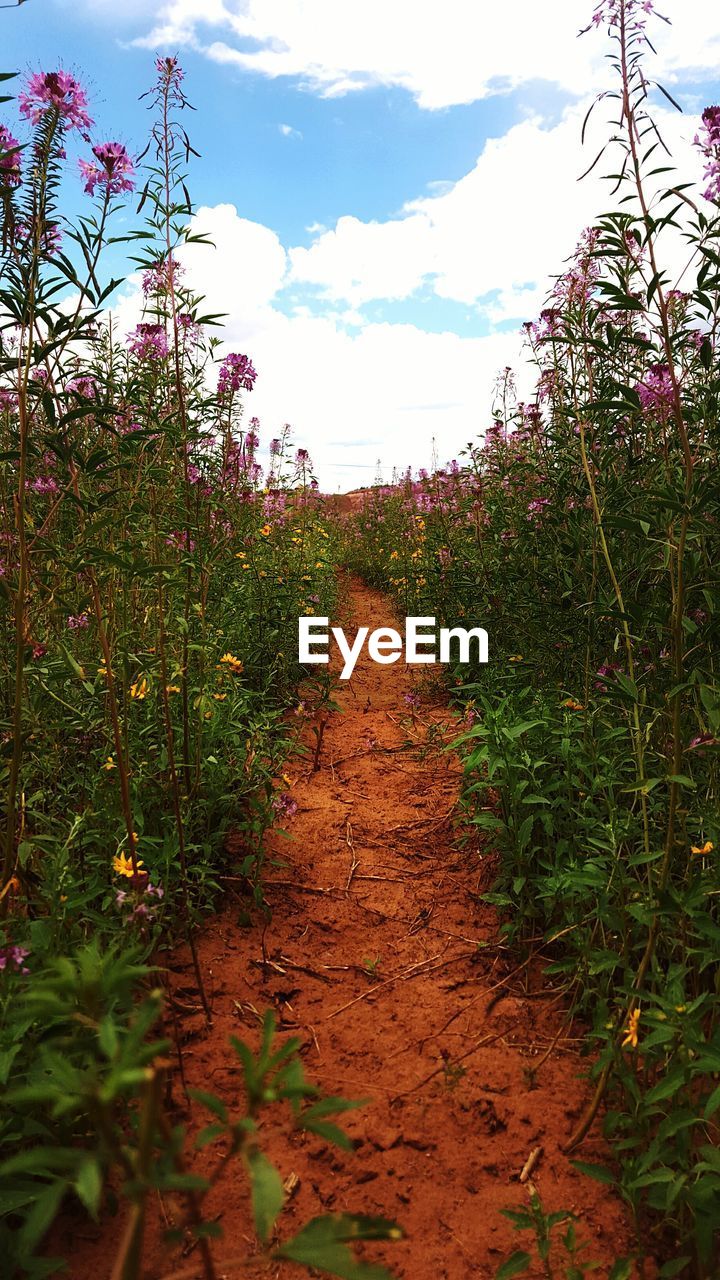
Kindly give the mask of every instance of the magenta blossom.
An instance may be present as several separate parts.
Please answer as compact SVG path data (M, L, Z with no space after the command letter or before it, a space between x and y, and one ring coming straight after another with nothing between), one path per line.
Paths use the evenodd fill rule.
M140 359L146 359L154 361L160 360L168 355L168 344L164 328L161 324L145 323L139 323L129 338L129 350Z
M79 165L84 184L84 189L87 194L94 195L96 185L108 195L114 195L135 190L135 169L134 162L122 144L118 142L108 142L92 147L96 162L80 160Z
M229 392L235 392L242 388L249 391L253 389L257 374L248 356L238 353L230 353L222 362L218 377L218 395L222 397Z
M274 799L273 805L276 817L280 819L290 819L297 813L298 807L297 803L289 792L280 792Z
M66 392L74 392L83 398L92 400L97 398L97 385L95 379L90 375L79 375L71 380L66 387Z
M669 412L674 402L674 391L672 378L668 366L664 364L658 364L650 367L643 380L637 383L635 389L639 397L642 409L647 414L665 414Z
M10 945L0 948L0 971L8 970L18 972L22 974L26 974L30 971L23 963L30 953L29 949L15 945Z
M709 106L702 112L702 132L693 139L706 159L706 166L704 172L704 178L708 185L703 193L707 200L720 203L720 106Z
M17 187L21 180L21 172L19 143L4 125L0 125L0 187Z
M87 613L83 613L79 615L69 615L66 622L67 627L72 630L77 630L86 629L89 625L89 617Z
M55 110L67 128L88 129L94 123L87 111L87 95L76 79L64 70L45 73L41 72L35 73L29 77L25 91L21 92L18 98L20 113L34 125L38 125L47 110Z

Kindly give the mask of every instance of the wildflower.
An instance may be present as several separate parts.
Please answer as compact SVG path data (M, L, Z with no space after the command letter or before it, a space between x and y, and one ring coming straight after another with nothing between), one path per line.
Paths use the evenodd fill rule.
M647 414L667 414L673 405L674 399L674 391L672 377L668 366L664 364L657 364L650 367L643 380L637 383L635 389L639 397L642 409Z
M0 125L0 187L17 187L21 180L21 169L19 148L20 144L5 126Z
M32 74L28 79L26 88L18 97L20 113L34 125L39 123L48 109L56 110L60 119L69 129L76 128L83 131L89 128L94 123L87 111L87 95L76 79L67 72L59 70L54 72L40 72Z
M115 873L128 878L135 876L135 869L144 866L143 861L139 859L135 859L135 866L133 866L132 859L122 852L113 858L112 866ZM137 841L136 833L133 833L135 844Z
M702 846L691 846L691 854L695 855L706 856L714 851L714 843L708 839Z
M508 661L512 663L519 663L524 661L523 655L518 654L509 656Z
M636 1008L630 1013L627 1027L625 1029L625 1037L622 1042L622 1048L631 1047L636 1049L638 1042L638 1028L641 1015L640 1009Z
M30 971L24 964L25 959L29 956L30 950L24 947L15 945L9 945L0 949L0 972L9 969L22 974L26 974Z
M230 670L234 674L238 675L242 673L244 669L244 663L230 652L225 652L217 665L217 670Z
M66 624L69 629L74 630L86 629L89 625L89 616L85 613L78 615L71 615L67 617Z
M123 145L118 142L108 142L92 147L96 162L80 160L79 165L84 184L84 189L87 194L94 195L96 185L100 186L108 196L133 191L135 184L135 169L134 162Z
M403 700L412 712L420 708L420 700L418 695L414 692L406 692L403 696Z
M249 391L253 389L257 374L249 358L239 353L230 353L223 361L219 370L217 390L220 397L225 396L228 392L233 393L242 388Z
M167 684L166 687L166 691L169 695L171 693L175 694L181 692L181 687L175 684Z
M271 525L265 524L260 530L261 535L265 536L265 537L269 536L272 531Z
M105 771L111 771L117 767L115 762L112 756L108 756L105 762L102 767Z
M720 202L720 106L709 106L702 112L702 134L695 137L694 142L701 150L707 162L704 172L704 178L708 184L703 193L705 198L710 201Z
M137 700L144 700L149 691L149 687L147 679L144 676L130 686L130 697Z
M220 701L224 701L227 697L227 693L215 693L212 695L214 700Z
M79 396L85 399L93 400L97 398L98 392L96 381L92 376L86 375L79 375L68 382L65 388L66 392L74 392Z
M168 355L168 346L166 334L162 324L143 323L138 324L129 338L129 348L132 354L136 355L139 359L160 360Z
M692 738L689 744L687 750L697 750L699 754L703 754L705 748L712 746L718 745L718 740L712 733L705 733Z
M169 87L178 88L184 77L184 73L176 56L160 56L156 58L155 66L163 86Z
M280 792L274 799L273 806L276 817L280 818L289 819L296 814L298 807L297 803L289 792Z
M567 708L574 711L581 711L585 709L584 705L572 698L569 698L564 701L562 705Z
M13 392L6 388L0 388L0 412L11 412L17 407L17 397Z

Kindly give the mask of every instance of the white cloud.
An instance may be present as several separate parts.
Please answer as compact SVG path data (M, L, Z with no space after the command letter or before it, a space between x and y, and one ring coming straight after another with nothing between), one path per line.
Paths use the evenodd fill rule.
M573 108L552 128L533 118L514 126L504 137L488 140L474 168L456 183L432 188L435 194L410 201L395 219L368 222L346 215L330 228L316 226L310 248L284 246L273 229L241 217L231 203L199 209L193 226L214 241L216 249L190 245L183 252L190 285L206 297L206 310L226 313L225 346L249 353L260 373L256 389L248 398L248 410L261 418L266 440L289 420L298 440L315 455L323 488L347 488L372 480L378 456L388 476L392 467L431 465L433 436L442 461L482 431L489 418L497 370L520 362L521 341L517 332L470 338L452 332L431 333L414 324L371 323L361 309L369 302L407 299L422 286L440 298L483 311L491 324L535 317L543 302L553 273L560 271L583 226L611 202L597 175L578 185L580 112ZM694 120L662 112L662 126L685 172L699 172L696 155L687 169L687 144L696 129ZM138 293L117 308L120 324L136 323ZM533 373L528 365L520 371L521 395L529 394Z
M355 314L317 316L300 307L291 317L277 307L277 294L283 280L285 252L273 231L240 217L231 205L199 209L192 229L212 237L216 249L190 244L182 252L187 284L205 294L206 310L227 312L223 349L243 351L251 356L259 374L255 390L246 396L247 412L261 418L264 445L289 421L297 444L310 448L324 490L350 489L373 480L378 457L388 480L393 468L431 466L434 439L442 462L479 434L489 420L493 387L499 369L518 360L520 340L516 333L469 339L453 333L430 334L410 324L368 324ZM123 332L138 323L141 301L139 281L135 278L133 291L115 308L115 322Z
M286 123L281 123L278 127L281 134L287 138L295 138L301 140L303 136L302 132L296 129L292 126Z
M202 50L213 60L272 78L292 77L323 96L334 97L376 85L404 87L425 110L474 101L536 79L548 80L577 95L607 82L607 39L597 31L577 40L577 31L591 19L593 0L553 0L552 4L523 0L491 5L477 0L445 0L441 9L434 0L262 0L170 0L160 7L152 0L144 8L152 29L138 42L154 48L188 45ZM652 33L659 55L650 73L673 83L681 72L715 73L720 57L720 9L715 0L667 0L665 7L673 27L653 20Z
M290 249L290 281L318 287L327 299L357 308L373 300L406 299L425 284L439 297L481 308L493 325L508 319L533 319L542 304L552 275L559 272L582 231L609 203L609 186L599 175L615 166L616 155L581 183L577 175L590 163L591 152L583 159L579 146L582 112L574 107L551 129L539 119L524 120L502 137L488 140L472 172L439 193L410 202L396 219L365 222L351 216L341 217L333 229L320 230L311 246ZM698 121L662 110L655 114L681 165L697 177L700 162L686 154Z

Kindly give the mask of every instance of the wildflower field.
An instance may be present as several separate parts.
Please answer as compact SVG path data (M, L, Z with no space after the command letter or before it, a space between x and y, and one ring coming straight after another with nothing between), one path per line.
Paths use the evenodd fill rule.
M221 318L187 285L186 254L195 245L191 92L177 56L150 58L146 143L137 151L97 135L82 75L56 66L4 77L0 150L0 690L2 796L0 912L0 1270L5 1277L145 1280L326 1274L359 1280L534 1276L711 1280L720 1277L720 507L720 106L706 106L695 143L695 183L680 182L653 111L653 29L663 19L648 0L601 0L583 39L606 41L608 87L593 108L606 113L607 206L558 271L546 308L524 331L536 391L520 398L513 369L501 370L484 429L450 463L333 497L322 494L308 450L278 423L263 466L252 353L228 351ZM298 619L392 629L408 616L488 631L490 658L429 667L361 658L349 682L337 667L298 661ZM124 330L115 308L119 259L142 287L142 320ZM62 211L69 180L83 188L82 213Z

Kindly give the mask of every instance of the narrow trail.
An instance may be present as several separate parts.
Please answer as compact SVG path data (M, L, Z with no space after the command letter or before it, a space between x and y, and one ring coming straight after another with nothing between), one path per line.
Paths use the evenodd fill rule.
M371 1250L405 1280L489 1278L513 1250L531 1246L498 1211L527 1202L519 1175L533 1147L544 1148L533 1179L547 1210L568 1209L580 1215L579 1234L590 1242L587 1258L603 1260L599 1275L632 1246L625 1210L610 1190L578 1173L559 1149L588 1096L572 1027L563 1029L563 1010L537 964L518 971L518 962L501 944L496 913L477 898L492 882L492 855L474 838L460 848L452 818L461 776L458 759L439 748L459 731L448 707L422 705L413 724L403 697L423 669L375 665L364 653L351 680L335 694L341 708L327 723L318 772L312 772L311 756L298 758L290 772L298 811L288 825L290 840L276 833L270 838L266 874L272 919L262 940L262 926L238 927L238 900L205 924L198 946L214 1012L209 1032L199 1018L184 1024L184 1059L188 1085L215 1091L233 1106L242 1086L228 1040L231 1033L256 1043L259 1013L273 1005L281 1029L301 1037L306 1074L326 1092L371 1101L343 1120L357 1147L347 1155L311 1136L269 1134L266 1148L285 1178L294 1173L300 1181L279 1222L283 1237L323 1210L379 1213L399 1221L408 1237L397 1245ZM205 1211L222 1223L225 1238L212 1246L220 1275L298 1276L301 1270L282 1263L250 1271L223 1267L223 1261L253 1249L237 1172L211 1192ZM122 1229L117 1222L98 1229L77 1226L53 1243L68 1259L72 1280L108 1277ZM143 1280L158 1279L200 1261L162 1243L167 1203L150 1214ZM386 597L353 581L345 628L396 624ZM597 1137L581 1151L584 1161L601 1161L607 1155ZM180 982L193 980L181 952L173 965ZM533 1079L533 1070L558 1032L558 1043ZM196 1160L199 1172L218 1157L206 1152ZM191 1132L206 1122L194 1110L188 1121Z

